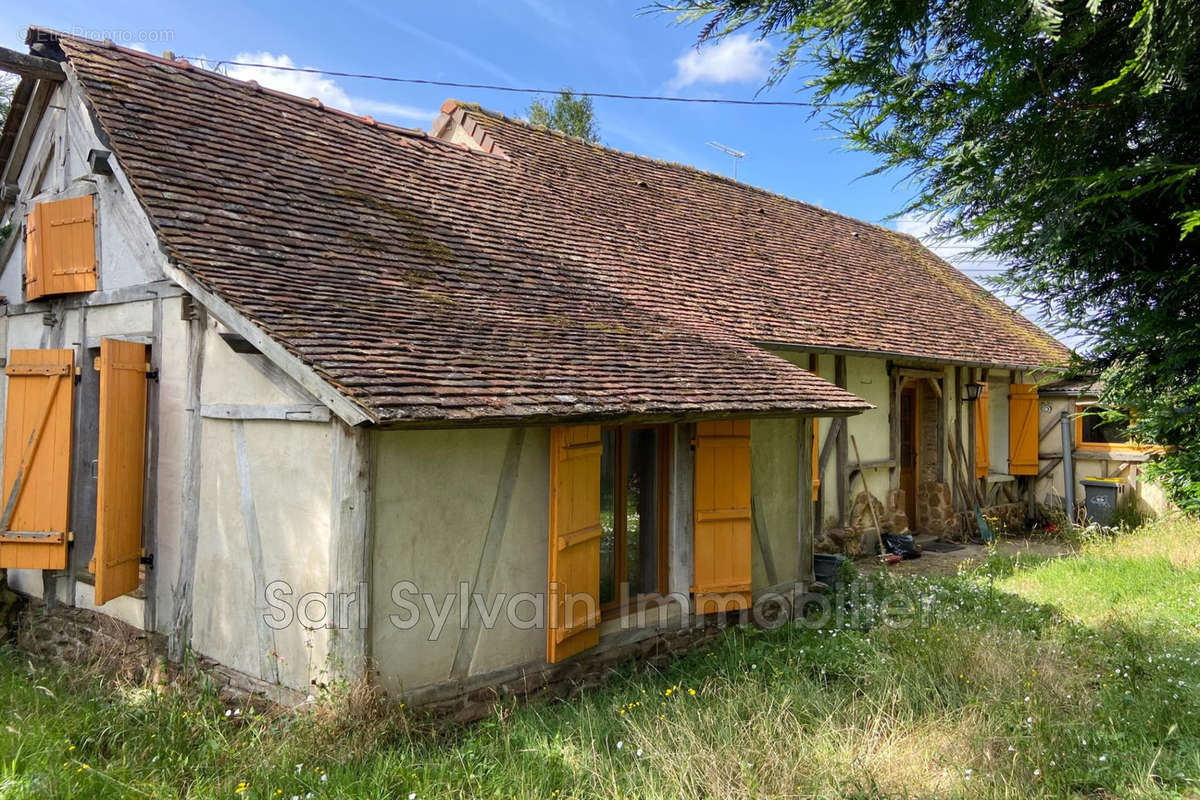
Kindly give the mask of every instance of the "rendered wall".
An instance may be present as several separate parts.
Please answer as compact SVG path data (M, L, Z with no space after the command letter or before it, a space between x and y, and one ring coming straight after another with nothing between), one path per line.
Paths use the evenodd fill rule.
M503 472L506 452L516 433L510 429L386 431L375 434L374 550L372 583L371 652L385 686L407 690L449 679L462 636L460 583L473 592ZM525 430L494 571L485 596L488 603L503 593L507 599L524 592L540 597L546 588L547 572L549 453L548 429L536 428ZM522 630L501 613L494 629L481 631L477 648L468 654L470 675L544 658L545 627ZM404 630L392 622L408 625L412 616L402 605L392 602L392 590L406 580L416 588L404 595L422 608L416 624ZM435 637L436 623L418 594L428 595L439 611L447 601L449 616Z
M1085 449L1073 450L1076 504L1081 504L1086 493L1081 480L1091 477L1107 478L1116 477L1123 478L1127 490L1137 498L1139 509L1144 513L1157 515L1167 512L1169 504L1160 486L1142 479L1145 464L1149 457L1137 451L1119 451L1111 453L1089 452ZM1045 476L1038 480L1036 494L1038 502L1053 507L1062 507L1065 501L1065 470L1060 462ZM1060 418L1062 414L1075 415L1077 398L1045 395L1039 399L1039 423L1042 429ZM1041 466L1046 467L1051 458L1061 458L1063 451L1061 427L1057 423L1040 442L1039 455ZM1072 443L1074 440L1074 418L1068 420Z
M86 159L91 148L105 149L80 98L67 80L58 87L37 130L19 177L19 199L2 220L13 225L9 239L0 245L0 292L10 301L4 310L5 354L12 348L76 348L78 366L90 370L88 351L101 336L128 337L151 342L160 374L152 391L158 412L147 421L152 461L158 465L147 481L156 494L146 508L146 541L155 563L147 569L146 596L123 596L96 608L84 567L90 554L72 547L72 575L49 579L58 602L88 608L135 625L167 632L173 627L172 586L178 583L181 552L181 484L185 466L187 323L183 320L181 291L163 278L160 246L117 163L112 176L92 174ZM258 599L252 585L247 529L257 528L265 579L281 578L307 592L328 590L331 465L329 423L210 419L202 422L201 512L195 576L192 644L199 652L263 678L263 651L278 650L278 679L302 689L324 664L327 631L293 625L262 642ZM95 195L99 266L96 292L23 303L24 220L33 203L86 194ZM203 402L246 404L312 402L312 398L264 365L262 356L234 354L210 325L205 348ZM41 598L45 576L39 571L11 571L10 582L19 591ZM240 471L234 426L244 433L245 469ZM80 506L72 511L73 519L89 510ZM73 492L80 482L78 471L73 476ZM7 389L0 375L0 394Z
M544 624L526 625L546 588L549 487L549 441L547 428L379 431L374 434L374 543L370 642L373 660L384 686L405 691L521 665L543 663L546 649ZM756 420L751 425L752 489L757 537L752 543L752 580L755 591L771 586L763 546L769 549L776 584L801 578L797 510L798 461L804 424L797 420ZM483 626L474 645L461 624L461 594L480 594L488 607L499 598L518 611L515 620L502 612L493 626ZM679 618L679 604L672 603L638 617L606 620L601 626L601 646L625 640L641 626L668 625ZM672 586L690 585L690 554L672 553L669 564L686 563L685 576L671 575ZM690 512L674 522L683 529L667 532L673 545L690 530ZM500 538L493 559L484 558L489 529ZM669 476L675 492L683 491L678 482L690 480L690 474ZM506 511L496 504L505 480L508 500ZM412 585L400 591L400 603L394 602L393 589L406 580ZM524 437L516 461L512 451L517 436ZM403 602L415 603L421 608L413 625L414 614ZM506 459L519 466L505 479ZM436 620L439 614L445 619L439 630Z
M751 474L754 535L752 566L752 586L754 591L803 577L799 571L798 505L797 501L799 437L804 425L797 419L768 419L753 421L751 427ZM811 542L812 528L808 525L805 534Z
M265 681L273 677L264 662L272 651L278 654L278 680L285 685L302 689L327 669L328 628L321 626L306 627L300 615L279 630L260 624L264 602L255 585L255 549L261 549L261 586L282 580L291 591L276 601L294 606L308 593L324 594L329 588L331 461L331 424L274 420L233 420L204 418L202 424L201 503L193 603L192 646L196 651ZM209 322L201 394L202 404L281 404L294 402L295 397L249 363L262 356L237 354L217 336L218 324ZM328 602L315 600L307 610L309 620L325 622ZM243 430L245 450L238 452L237 427Z

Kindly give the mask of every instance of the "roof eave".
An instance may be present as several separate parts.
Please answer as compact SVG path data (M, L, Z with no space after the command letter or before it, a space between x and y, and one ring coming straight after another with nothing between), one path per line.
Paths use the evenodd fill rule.
M1009 369L1015 370L1057 372L1065 367L1046 363L1036 364L1016 362L992 361L965 358L961 359L948 358L943 356L896 351L872 350L868 349L771 340L757 340L751 340L755 345L768 350L798 351L812 353L890 359L907 363L952 366Z

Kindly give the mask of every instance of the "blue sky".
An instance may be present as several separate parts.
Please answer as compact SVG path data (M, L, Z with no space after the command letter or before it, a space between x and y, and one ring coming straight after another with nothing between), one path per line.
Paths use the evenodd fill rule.
M799 76L771 89L763 89L773 47L744 36L696 51L697 26L680 26L667 15L639 13L647 0L594 0L444 0L438 3L263 2L252 5L221 0L180 8L158 2L104 2L7 0L0 12L0 45L21 48L24 27L32 23L139 46L157 54L168 48L180 56L234 59L459 82L644 94L784 100L806 99ZM908 194L895 175L860 177L876 165L871 156L849 152L806 109L655 103L596 99L597 118L604 144L731 175L733 159L705 144L714 140L748 154L737 170L741 180L865 220L892 225L886 218L902 206ZM229 68L230 72L401 125L426 128L443 100L452 96L514 115L525 113L530 97L483 90L463 90ZM981 265L960 264L977 278ZM910 222L902 227L918 234L923 226Z

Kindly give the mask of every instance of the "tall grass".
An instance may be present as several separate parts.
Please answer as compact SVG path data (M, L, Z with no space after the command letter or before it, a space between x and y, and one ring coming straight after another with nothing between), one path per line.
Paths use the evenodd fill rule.
M767 797L1196 797L1200 789L1200 523L1176 520L1085 546L1078 555L1046 561L992 560L957 577L933 579L863 576L856 580L866 623L735 631L706 652L694 653L663 670L625 670L606 686L570 700L501 708L492 718L467 729L410 728L403 720L329 699L300 714L262 714L225 707L201 681L187 691L163 691L118 683L59 665L34 663L14 650L0 652L0 797L496 797L762 798ZM901 595L929 609L922 624L901 625L878 600Z

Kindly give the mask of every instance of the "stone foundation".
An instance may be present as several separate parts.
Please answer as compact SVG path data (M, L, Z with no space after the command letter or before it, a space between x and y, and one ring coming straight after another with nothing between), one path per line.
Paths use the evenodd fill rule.
M87 609L58 606L48 610L40 601L30 599L17 620L17 642L23 649L51 660L82 665L104 674L117 676L136 683L149 682L167 684L178 679L181 667L166 660L166 638L163 634L143 631L117 619ZM263 703L293 707L305 701L305 694L278 685L270 684L202 656L195 656L195 667L211 676L219 693L230 701L245 705Z
M730 614L723 623L716 616L695 620L693 626L685 629L676 627L656 631L639 640L622 643L601 643L597 648L563 663L496 672L472 677L464 681L448 681L405 694L403 699L407 705L421 713L459 723L466 723L489 716L498 704L506 701L572 697L587 689L603 685L622 666L631 662L639 662L661 668L683 653L714 642L735 625L750 621L745 612L739 615Z
M938 482L927 482L919 485L917 490L916 509L919 530L923 533L943 535L956 533L959 528L953 504L949 485Z
M653 629L638 629L610 635L596 648L564 663L531 665L476 676L463 680L450 680L409 692L400 697L406 707L421 714L463 724L490 715L498 703L506 700L574 696L582 690L602 684L627 662L639 661L657 667L665 666L681 653L714 642L734 626L751 621L749 611L693 619L689 627L680 628L678 622ZM170 684L180 676L181 666L166 661L166 636L141 630L120 621L87 609L58 607L48 610L40 601L30 600L18 618L17 639L21 648L54 661L77 664L131 681ZM267 683L199 655L193 660L196 668L211 676L220 693L230 704L296 706L306 701L303 693ZM791 604L784 602L776 615L790 616ZM761 618L774 618L768 612Z

